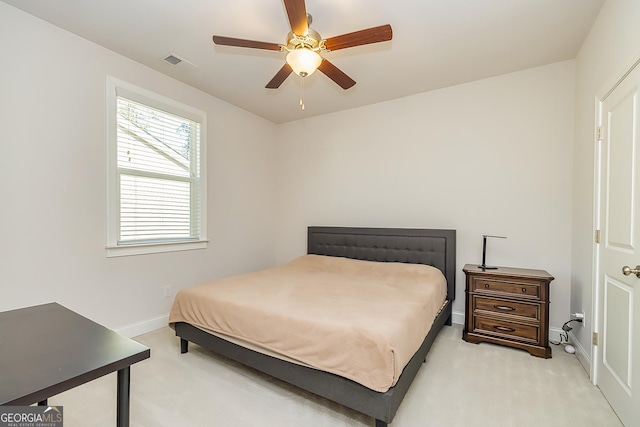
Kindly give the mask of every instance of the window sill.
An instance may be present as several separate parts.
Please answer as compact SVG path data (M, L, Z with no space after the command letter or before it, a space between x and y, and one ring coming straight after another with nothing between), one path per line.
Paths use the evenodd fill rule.
M138 244L113 246L106 246L106 258L138 255L160 253L182 251L190 250L205 249L207 248L208 240L200 240L198 241L159 243Z

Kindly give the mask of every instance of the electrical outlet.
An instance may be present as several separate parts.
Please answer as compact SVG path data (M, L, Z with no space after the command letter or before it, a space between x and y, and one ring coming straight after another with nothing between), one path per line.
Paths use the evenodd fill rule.
M170 285L166 285L165 287L164 285L164 297L167 298L171 297L173 295L172 288Z
M572 317L576 319L581 319L582 321L581 323L583 328L586 327L585 316L585 315L584 311L581 311L571 314Z

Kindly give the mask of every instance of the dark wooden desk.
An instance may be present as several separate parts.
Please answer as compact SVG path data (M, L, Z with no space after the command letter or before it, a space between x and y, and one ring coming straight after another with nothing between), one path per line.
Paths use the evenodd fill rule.
M117 427L129 427L129 415L130 365L150 357L150 349L94 322L56 303L42 305L9 311L0 313L0 405L21 406L34 404L47 405L47 398L108 374L117 371Z

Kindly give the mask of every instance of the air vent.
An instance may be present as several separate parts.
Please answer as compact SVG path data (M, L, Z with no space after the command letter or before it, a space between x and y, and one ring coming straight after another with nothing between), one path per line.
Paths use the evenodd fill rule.
M196 68L196 65L185 59L173 53L172 53L164 58L163 57L163 61L175 67L181 71L186 72L190 71Z
M183 62L183 59L176 56L172 54L164 58L164 62L165 61L175 66Z

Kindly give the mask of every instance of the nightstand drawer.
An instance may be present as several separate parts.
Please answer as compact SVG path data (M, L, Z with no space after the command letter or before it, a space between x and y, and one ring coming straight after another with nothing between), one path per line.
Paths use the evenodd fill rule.
M472 291L478 293L496 293L513 294L519 297L540 299L540 286L536 284L514 281L506 281L492 280L481 278L474 278L473 282Z
M538 334L539 328L536 326L528 325L486 318L477 315L474 319L474 332L493 335L496 336L506 336L520 340L529 341L533 343L537 342L539 337Z
M540 304L512 301L473 295L473 307L474 313L481 311L497 313L504 315L515 316L535 320L540 320Z

